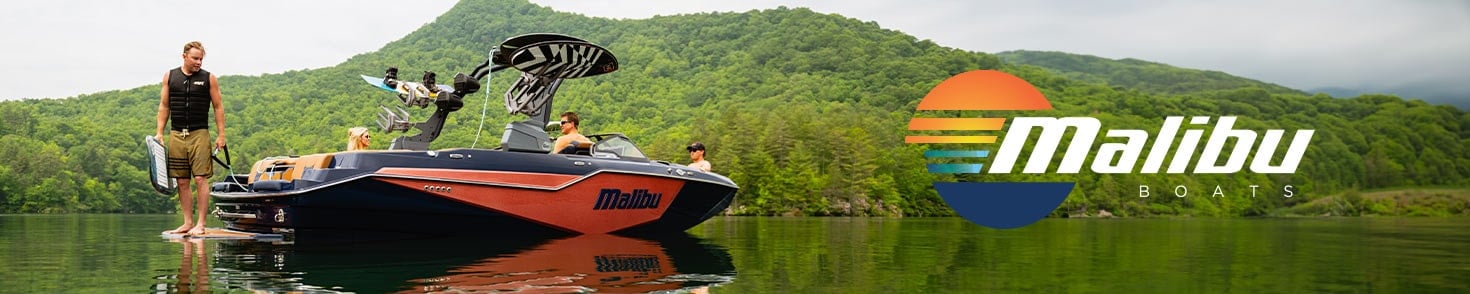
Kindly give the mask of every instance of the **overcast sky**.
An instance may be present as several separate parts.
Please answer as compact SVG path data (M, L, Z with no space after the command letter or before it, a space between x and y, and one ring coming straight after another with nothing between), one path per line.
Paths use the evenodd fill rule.
M977 51L1050 50L1118 58L1130 57L1192 68L1216 70L1300 89L1331 87L1381 89L1418 85L1433 85L1470 93L1470 1L1316 1L1063 1L873 0L611 1L532 0L557 10L614 18L634 18L706 11L743 11L783 6L800 7L866 20L946 46ZM15 11L0 20L0 49L0 98L61 97L159 82L164 71L180 65L179 51L187 40L202 40L209 51L204 68L224 75L254 75L334 65L353 55L374 50L432 20L454 4L449 1L262 1L242 2L182 1L135 3L128 1L28 1L7 4L7 11Z
M33 98L58 98L109 90L127 89L160 82L166 70L181 66L183 44L193 40L201 41L207 52L203 68L219 75L256 75L336 65L355 55L379 49L387 43L399 39L448 10L455 2L442 0L423 1L275 0L234 1L62 1L12 1L4 5L5 14L0 20L0 82L0 99Z

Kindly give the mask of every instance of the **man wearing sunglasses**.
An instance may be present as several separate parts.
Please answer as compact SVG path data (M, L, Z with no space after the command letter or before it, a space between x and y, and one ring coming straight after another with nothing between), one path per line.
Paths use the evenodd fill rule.
M690 152L690 157L692 161L688 166L698 169L705 172L710 172L711 168L711 164L705 160L705 145L699 142L695 142L685 148Z
M570 146L574 146L573 142L584 142L591 143L592 141L578 132L578 128L580 124L580 120L577 114L569 111L562 114L560 124L562 136L557 138L551 151L552 154L563 153L564 149Z

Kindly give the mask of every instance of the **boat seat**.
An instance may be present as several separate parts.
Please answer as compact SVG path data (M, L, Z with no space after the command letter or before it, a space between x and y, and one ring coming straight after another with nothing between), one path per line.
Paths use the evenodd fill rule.
M552 146L552 142L548 136L544 126L534 120L527 120L508 123L506 126L500 142L502 148L507 151L520 152L540 153L544 154L551 151Z
M230 182L216 182L211 185L211 192L244 192L248 190L242 185Z
M334 153L327 153L325 154L316 154L297 157L287 157L269 158L258 161L253 165L251 176L247 181L251 183L267 180L272 180L291 181L300 178L306 169L317 169L330 168L333 161Z
M264 191L281 191L290 190L294 188L291 181L277 180L264 180L255 182L250 185L252 190L259 192Z
M559 153L561 154L578 155L591 155L591 150L592 142L585 142L575 141L570 144L562 149Z
M211 186L211 191L216 192L243 192L248 191L247 186L249 182L249 175L243 174L233 174L228 176L222 181L213 183Z
M283 160L268 158L256 162L253 166L251 170L250 176L247 180L247 184L267 180L279 180L284 178L288 170L294 166Z
M316 169L329 168L333 159L333 154L329 153L325 154L316 154L303 156L297 159L295 164L295 168L288 172L286 180L292 180L299 179L304 171L308 169Z

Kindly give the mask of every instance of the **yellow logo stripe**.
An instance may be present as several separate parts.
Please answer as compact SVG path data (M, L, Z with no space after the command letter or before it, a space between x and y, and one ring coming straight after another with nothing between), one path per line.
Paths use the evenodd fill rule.
M1006 118L912 118L909 124L909 130L1001 130Z

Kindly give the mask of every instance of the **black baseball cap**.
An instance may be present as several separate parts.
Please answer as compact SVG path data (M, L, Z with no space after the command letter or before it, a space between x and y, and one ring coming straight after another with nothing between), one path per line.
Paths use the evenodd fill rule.
M703 144L699 142L695 142L686 147L686 150L690 151L690 152L698 150L705 150L706 148Z

